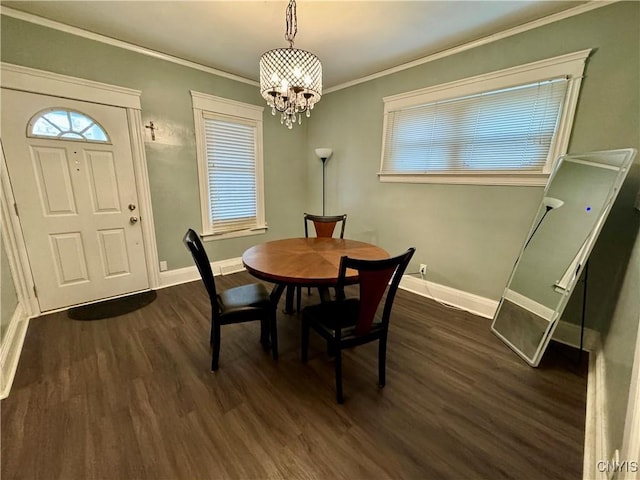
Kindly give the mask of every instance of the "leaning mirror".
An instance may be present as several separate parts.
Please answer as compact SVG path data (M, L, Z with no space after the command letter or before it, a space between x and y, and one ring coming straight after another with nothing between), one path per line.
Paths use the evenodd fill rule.
M560 158L545 189L543 200L519 255L498 307L491 326L492 331L528 363L534 367L538 365L558 323L569 298L587 261L588 257L636 154L635 149L622 149L582 154L567 155Z

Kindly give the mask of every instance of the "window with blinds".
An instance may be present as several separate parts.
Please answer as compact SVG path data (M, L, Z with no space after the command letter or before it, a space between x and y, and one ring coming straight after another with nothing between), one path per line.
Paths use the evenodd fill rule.
M548 60L405 94L385 98L385 112L380 176L383 181L441 181L447 183L526 184L544 184L555 159L566 151L579 85L588 50Z
M264 212L262 142L262 116L263 108L206 94L191 91L195 120L203 236L213 238L225 238L262 233L266 228Z
M249 229L257 226L256 152L256 126L221 119L204 118L204 126L208 179L209 217L213 233L219 233Z
M563 78L549 81L483 93L390 112L386 132L384 172L419 173L440 172L526 170L541 172L546 163L551 144L555 134L559 116L566 91L567 79Z

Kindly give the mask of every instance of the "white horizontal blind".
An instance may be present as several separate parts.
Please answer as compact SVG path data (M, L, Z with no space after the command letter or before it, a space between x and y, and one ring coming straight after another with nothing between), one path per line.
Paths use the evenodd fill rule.
M401 173L418 174L439 173L530 172L541 172L545 165L556 131L567 89L568 80L564 77L530 84L497 90L400 109L388 112L382 168L382 173Z
M205 118L204 124L209 196L209 211L212 233L216 234L253 228L257 226L256 152L256 127L248 124L219 119Z

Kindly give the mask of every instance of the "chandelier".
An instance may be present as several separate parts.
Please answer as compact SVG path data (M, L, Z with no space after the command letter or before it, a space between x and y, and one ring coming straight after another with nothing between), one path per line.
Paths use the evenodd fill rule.
M303 113L309 118L314 105L321 99L322 91L322 68L320 60L310 52L294 48L294 41L297 30L296 0L290 0L286 12L286 27L285 38L289 43L289 48L277 48L264 53L260 60L260 86L261 94L272 109L272 115L276 115L276 111L281 113L281 123L292 129L295 123L301 124Z

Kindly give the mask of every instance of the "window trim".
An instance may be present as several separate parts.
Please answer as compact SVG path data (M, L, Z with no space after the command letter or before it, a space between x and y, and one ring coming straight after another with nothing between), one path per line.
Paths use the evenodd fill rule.
M263 154L263 107L257 106L191 90L193 108L196 143L196 152L198 171L198 179L201 213L202 236L205 241L234 238L264 233L268 229L265 218L264 183ZM257 225L253 228L221 233L213 233L212 227L209 216L210 208L208 190L208 175L204 131L204 119L212 117L237 121L241 123L254 125L256 129L256 147L255 151L256 169L256 179Z
M378 174L380 182L469 184L486 185L515 185L544 186L558 158L567 151L586 60L592 49L586 49L576 52L501 70L395 95L383 97L384 107L384 117L382 129L382 145L380 167ZM511 171L502 173L495 172L433 173L383 173L383 169L386 135L389 112L414 106L505 88L536 82L566 75L569 82L556 136L549 153L545 167L541 173L518 172Z

